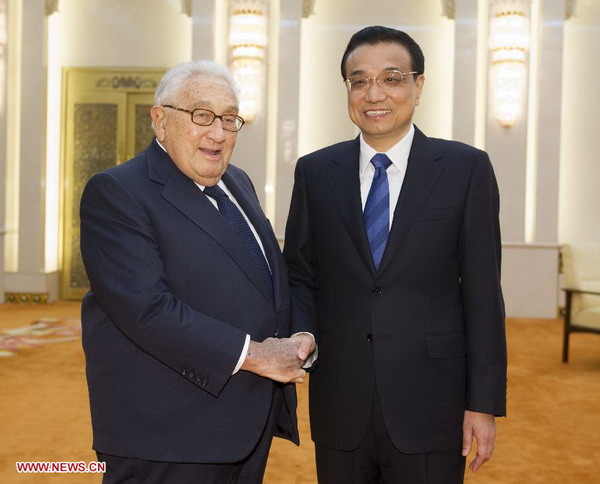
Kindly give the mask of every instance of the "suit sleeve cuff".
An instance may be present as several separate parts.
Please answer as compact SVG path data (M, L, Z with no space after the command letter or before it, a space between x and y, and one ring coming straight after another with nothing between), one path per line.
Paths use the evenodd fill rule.
M247 334L246 337L243 349L242 350L239 360L232 373L232 375L235 375L240 369L244 362L246 358L249 347L250 339L250 335Z

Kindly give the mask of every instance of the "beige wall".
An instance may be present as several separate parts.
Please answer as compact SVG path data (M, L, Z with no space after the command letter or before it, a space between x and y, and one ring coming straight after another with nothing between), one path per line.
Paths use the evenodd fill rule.
M62 65L71 67L80 66L100 66L169 67L191 59L191 19L181 12L179 0L61 0L58 13L60 37L58 46Z
M600 242L600 96L598 92L598 81L600 77L600 2L584 1L578 2L577 15L566 22L565 28L562 117L560 183L559 238L561 242Z

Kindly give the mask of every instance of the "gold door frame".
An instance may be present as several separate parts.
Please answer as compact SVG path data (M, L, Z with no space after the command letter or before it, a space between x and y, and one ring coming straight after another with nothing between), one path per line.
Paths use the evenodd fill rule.
M153 94L166 69L122 68L63 68L63 89L61 163L62 182L61 187L61 299L81 299L89 288L81 260L79 248L79 198L88 179L95 173L130 159L147 146L153 135L150 122L149 108L153 103Z

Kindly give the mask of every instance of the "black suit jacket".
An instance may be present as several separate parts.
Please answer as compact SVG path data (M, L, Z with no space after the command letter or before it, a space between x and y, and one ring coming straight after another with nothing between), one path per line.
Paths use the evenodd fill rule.
M310 377L310 410L313 441L327 447L348 450L357 448L366 428L374 388L378 389L386 425L396 448L407 453L450 451L461 447L463 414L465 409L499 415L505 415L506 383L506 355L503 301L500 284L501 245L498 218L498 189L487 153L461 143L429 138L416 129L403 184L393 218L393 222L379 271L375 271L364 227L360 195L358 139L333 145L298 160L284 252L290 274L294 330L309 330L318 336L319 359Z
M158 461L212 463L239 461L249 454L261 435L271 406L274 382L243 370L230 376L241 354L247 332L257 342L275 334L289 335L289 299L286 270L275 236L260 207L251 182L244 172L230 164L222 179L254 225L262 241L273 275L275 304L247 251L222 216L190 178L180 172L165 152L153 141L146 151L130 161L94 176L88 183L81 200L81 251L92 289L84 299L82 311L83 338L94 435L94 449L106 454ZM284 391L286 403L279 418L279 435L298 441L295 412L296 398L293 384L275 391Z

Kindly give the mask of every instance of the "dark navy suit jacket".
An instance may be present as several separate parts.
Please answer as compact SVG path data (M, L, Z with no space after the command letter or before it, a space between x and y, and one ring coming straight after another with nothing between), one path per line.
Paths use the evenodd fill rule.
M94 449L105 454L160 461L214 463L239 461L249 454L261 436L272 403L274 382L243 370L231 376L242 350L247 333L257 342L277 333L281 337L289 335L289 299L286 269L275 236L260 207L253 186L244 172L230 164L222 179L253 224L263 244L273 276L275 304L249 254L218 211L197 186L176 167L168 155L153 141L146 151L126 163L95 175L86 186L81 203L81 251L92 289L84 298L82 312L83 337L94 435ZM292 384L275 390L285 392L285 403L278 421L278 434L297 442L295 391Z
M310 331L318 337L319 359L310 376L310 413L313 440L323 446L351 451L359 445L367 425L373 392L377 388L387 429L397 449L406 453L441 452L461 449L464 409L499 415L505 414L506 386L506 353L503 300L500 283L501 244L498 217L499 205L497 185L487 153L461 143L429 138L416 128L403 185L393 217L393 222L379 271L374 267L364 226L360 194L359 169L359 139L336 144L306 156L298 160L284 251L290 274L294 331Z

